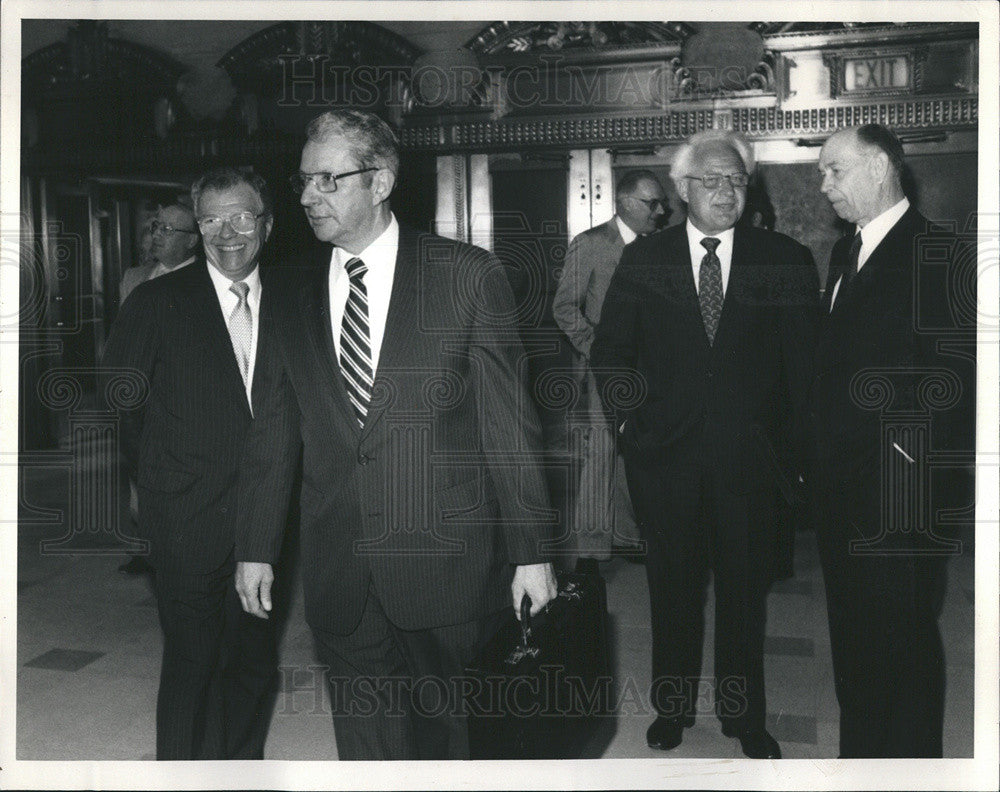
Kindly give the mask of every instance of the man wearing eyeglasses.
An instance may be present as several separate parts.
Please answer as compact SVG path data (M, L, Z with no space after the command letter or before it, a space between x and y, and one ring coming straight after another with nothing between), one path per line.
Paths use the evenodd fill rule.
M276 671L276 652L272 624L246 615L236 594L234 546L237 472L243 442L255 408L255 375L263 291L258 263L273 223L264 180L229 168L204 174L191 188L194 213L203 238L206 262L187 265L138 286L123 306L108 339L103 364L111 369L138 371L149 392L140 407L120 413L122 453L138 488L139 534L150 542L156 596L164 644L156 713L157 759L262 759Z
M124 272L119 289L120 304L124 302L134 289L141 283L187 265L195 261L199 235L193 214L189 208L179 204L170 204L160 209L151 225L151 242L150 251L151 263L129 268Z
M648 746L665 751L676 747L697 713L708 571L713 574L715 599L714 680L716 712L725 735L738 738L746 757L780 758L780 747L765 728L763 653L766 593L789 549L787 538L779 535L776 511L780 497L795 498L802 457L802 437L818 313L818 276L809 250L784 235L736 223L745 209L747 188L754 164L751 148L741 137L722 129L696 134L678 149L670 172L678 193L687 206L687 221L627 246L608 291L590 357L602 384L616 370L636 370L642 377L647 392L641 404L627 408L614 404L631 497L647 543L646 566L651 606L653 654L651 699L658 716L647 732Z
M616 213L611 219L576 236L568 247L552 308L554 319L574 347L576 367L591 417L568 525L580 568L595 567L597 560L608 560L613 549L631 551L637 560L641 558L638 532L627 490L623 464L616 454L613 430L605 418L593 374L588 364L591 346L607 289L625 246L637 238L654 232L666 217L667 205L663 188L653 173L647 170L632 170L622 176L618 183L615 198Z
M483 250L398 224L388 204L399 167L398 140L389 126L372 114L346 110L325 113L309 124L299 171L291 180L320 245L275 291L271 312L275 354L261 357L261 375L269 383L246 448L241 484L237 585L246 611L266 619L271 608L272 568L281 539L291 479L302 451L301 537L306 615L328 674L339 759L442 759L470 756L462 699L464 668L507 611L527 594L535 614L556 594L554 573L540 551L551 535L546 487L540 465L540 426L521 376L523 353L515 323L513 297L502 266Z

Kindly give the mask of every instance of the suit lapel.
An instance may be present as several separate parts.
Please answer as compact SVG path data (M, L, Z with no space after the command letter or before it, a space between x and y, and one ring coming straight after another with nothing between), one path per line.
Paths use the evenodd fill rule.
M189 292L187 310L192 319L192 326L205 328L204 337L219 365L221 379L232 392L231 396L244 406L249 415L249 406L241 374L227 326L215 288L207 269L210 265L203 261L196 261L186 267L189 271L192 287Z
M361 432L344 384L334 344L329 297L329 275L332 247L324 244L317 253L313 273L300 289L299 302L309 350L319 371L319 382L328 384L330 395L340 414L340 419L332 423L345 428L350 438L356 439Z
M675 302L680 305L690 318L691 323L696 323L700 332L696 332L696 336L702 339L706 352L710 348L701 313L699 298L694 278L690 247L685 223L681 223L661 232L670 252L668 272L670 294Z
M391 394L395 390L389 386L388 377L391 372L412 364L412 353L415 333L420 326L419 317L420 299L420 264L417 233L401 225L390 300L373 388L373 397L362 432L363 438L368 436L391 404L385 399L379 398L377 394Z
M749 242L748 235L744 229L737 227L734 233L733 247L729 275L718 325L712 350L718 349L727 343L734 327L740 326L739 314L746 303L745 294L750 286L749 281L759 264L758 253Z

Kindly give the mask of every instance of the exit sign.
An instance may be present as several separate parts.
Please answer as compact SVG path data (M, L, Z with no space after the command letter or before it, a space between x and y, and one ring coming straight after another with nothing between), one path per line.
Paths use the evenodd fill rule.
M872 57L848 58L843 61L842 84L844 93L866 93L904 90L912 88L912 74L909 57L902 55L886 57Z

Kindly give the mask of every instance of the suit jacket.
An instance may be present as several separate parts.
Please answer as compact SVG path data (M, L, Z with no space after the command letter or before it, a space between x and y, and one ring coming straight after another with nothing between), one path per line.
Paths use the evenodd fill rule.
M678 497L686 497L702 471L710 472L717 491L723 494L747 493L781 485L788 496L801 464L801 445L817 322L818 276L808 249L784 235L755 228L737 227L728 284L714 344L708 344L693 276L685 223L627 245L607 294L591 357L602 393L611 397L606 407L617 412L617 425L625 424L621 445L629 463L663 465ZM617 401L614 381L625 369L638 373L631 404Z
M244 435L251 422L251 413L223 313L205 263L195 263L139 285L122 307L109 336L103 358L106 378L114 376L112 369L133 369L148 383L148 395L137 409L120 411L121 449L139 492L139 531L152 542L152 562L158 570L172 570L195 574L216 570L226 559L234 546L235 498L238 464Z
M358 623L371 585L391 622L404 629L421 629L468 621L509 605L512 565L542 562L542 545L554 528L539 460L540 426L523 383L525 362L513 317L517 314L503 267L484 250L401 227L389 312L367 419L361 428L350 405L335 353L330 318L328 275L332 247L320 246L311 266L282 276L283 288L274 289L268 317L274 340L256 372L263 390L261 406L249 437L242 477L238 560L272 562L277 556L291 479L300 447L303 455L300 535L307 621L315 628L347 635Z
M932 416L930 448L941 451L974 451L975 251L966 251L955 235L934 228L912 206L877 246L846 290L839 291L831 313L830 304L833 288L845 268L853 235L839 239L832 251L812 388L810 417L811 455L815 478L837 488L850 481L867 482L867 488L879 486L879 461L885 413L910 414L918 423L921 412ZM939 381L940 391L921 394L920 379L944 370L946 379ZM907 439L897 438L912 459L929 449L907 447ZM965 354L942 354L941 341L965 350ZM883 380L863 385L866 369ZM961 262L972 268L970 277L961 277Z
M119 304L123 304L132 291L139 285L149 280L156 267L156 262L143 265L130 267L124 271L119 288Z
M552 311L557 324L570 340L579 355L588 359L596 327L599 321L605 296L625 246L615 219L605 222L574 237L567 250L561 277L553 301Z

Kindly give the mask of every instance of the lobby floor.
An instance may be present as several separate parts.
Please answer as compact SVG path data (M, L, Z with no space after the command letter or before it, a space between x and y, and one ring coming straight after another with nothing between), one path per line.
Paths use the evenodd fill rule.
M116 570L125 557L110 550L98 535L71 529L77 507L69 502L74 468L61 454L22 461L20 484L21 519L18 528L17 669L16 753L18 759L153 760L155 747L154 709L162 643L150 581L144 577L129 577ZM785 758L831 758L837 755L838 727L821 574L813 534L798 533L794 579L778 584L769 596L766 671L769 729L779 742ZM614 734L600 755L605 758L740 758L739 742L722 736L708 703L678 748L668 754L648 749L644 733L652 718L646 697L650 674L649 606L643 566L618 558L601 565L606 578L617 692ZM296 580L280 653L280 685L265 751L267 759L327 760L337 758L325 687L320 682L310 633L304 622L300 585ZM966 541L963 553L951 560L941 625L947 660L947 691L944 745L945 757L973 756L973 692L974 558L972 541ZM708 619L703 677L711 678L712 618ZM710 595L706 613L714 611Z

